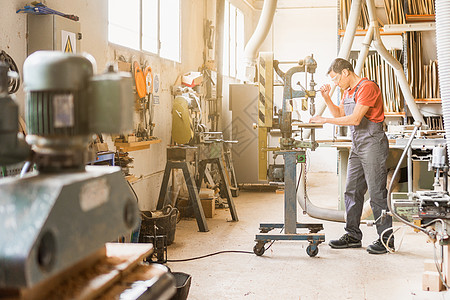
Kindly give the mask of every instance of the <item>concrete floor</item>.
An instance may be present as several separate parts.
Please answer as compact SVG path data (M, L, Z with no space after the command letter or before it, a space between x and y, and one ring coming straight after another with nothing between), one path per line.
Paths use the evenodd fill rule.
M260 257L253 254L222 254L194 261L170 263L166 264L174 271L184 272L192 275L192 283L188 299L425 299L444 299L444 294L425 292L421 292L423 265L424 260L433 258L433 245L426 242L426 235L413 232L409 227L400 230L396 236L396 248L404 234L400 251L393 254L371 255L364 249L377 238L375 228L362 225L363 236L363 248L339 250L328 247L328 240L340 237L343 233L343 224L323 221L326 241L320 245L318 256L311 258L306 253L307 242L276 242ZM168 260L187 258L224 250L242 250L252 252L255 237L260 222L283 222L283 195L272 192L241 192L238 198L234 198L240 222L229 222L231 217L228 209L218 209L214 218L207 220L210 231L206 233L199 232L195 219L183 219L177 224L175 241L168 249ZM337 175L332 173L312 173L308 175L309 198L320 207L337 208ZM304 215L300 212L298 216L299 222L322 222Z

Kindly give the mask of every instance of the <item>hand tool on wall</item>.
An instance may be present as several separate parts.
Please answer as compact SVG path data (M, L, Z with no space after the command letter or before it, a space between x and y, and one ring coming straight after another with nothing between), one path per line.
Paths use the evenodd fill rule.
M53 14L57 15L70 19L74 21L79 21L79 17L75 15L71 14L66 14L49 8L41 2L34 1L30 4L32 4L32 6L28 5L25 5L23 9L20 9L15 12L17 13L21 13L21 12L25 13L29 13L38 15L42 15Z

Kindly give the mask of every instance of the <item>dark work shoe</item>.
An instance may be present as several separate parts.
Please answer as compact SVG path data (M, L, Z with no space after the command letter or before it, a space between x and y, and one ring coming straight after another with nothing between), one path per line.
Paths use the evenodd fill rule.
M353 237L346 233L342 237L337 240L330 240L329 244L331 248L339 249L350 248L360 248L361 246L361 240L359 240Z
M366 250L370 253L373 254L383 254L388 252L388 251L383 244L380 239L377 239L377 240L373 242L373 244L368 246ZM394 247L394 241L392 238L389 242L388 246L391 250L395 250ZM384 242L387 243L387 241Z

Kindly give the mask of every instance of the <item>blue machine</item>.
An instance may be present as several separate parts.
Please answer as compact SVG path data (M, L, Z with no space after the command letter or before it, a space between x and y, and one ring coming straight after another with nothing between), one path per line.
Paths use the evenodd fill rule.
M306 123L298 123L294 124L292 118L292 102L294 98L302 98L303 104L302 106L305 111L309 99L309 110L311 115L315 114L314 101L315 95L313 75L316 69L317 65L312 56L308 56L304 60L300 60L297 65L291 68L285 73L279 69L279 61L273 60L273 68L282 80L284 85L282 109L277 113L273 119L272 126L269 130L278 129L281 131L280 148L268 148L265 150L274 151L275 156L282 155L284 160L284 223L261 223L259 228L260 232L255 238L256 244L253 249L255 254L259 256L263 255L266 249L264 244L277 240L308 241L309 245L306 250L307 254L312 257L316 256L319 250L318 245L325 241L325 234L318 232L324 229L322 224L308 223L297 223L297 191L299 187L297 173L297 165L301 164L301 172L306 172L306 153L307 149L315 150L318 145L315 139L314 129L323 127L322 125ZM299 72L304 72L308 81L308 74L311 74L309 85L309 90L305 90L299 81L296 86L300 86L300 90L292 89L292 76ZM303 140L302 134L304 129L311 130L310 140ZM293 126L298 127L301 133L299 139L293 138ZM264 85L264 90L268 90L266 85L274 83L260 80L259 84ZM275 229L279 229L285 233L268 233ZM306 229L310 232L301 233L297 233L297 229ZM265 57L265 65L267 65L267 54Z

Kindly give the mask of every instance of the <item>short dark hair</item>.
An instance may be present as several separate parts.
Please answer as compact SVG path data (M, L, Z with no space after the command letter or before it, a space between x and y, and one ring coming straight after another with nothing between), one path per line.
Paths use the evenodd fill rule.
M341 74L344 69L348 69L349 71L354 72L354 70L352 64L348 61L342 58L336 58L332 63L329 68L327 74L328 75L332 71L336 73Z

